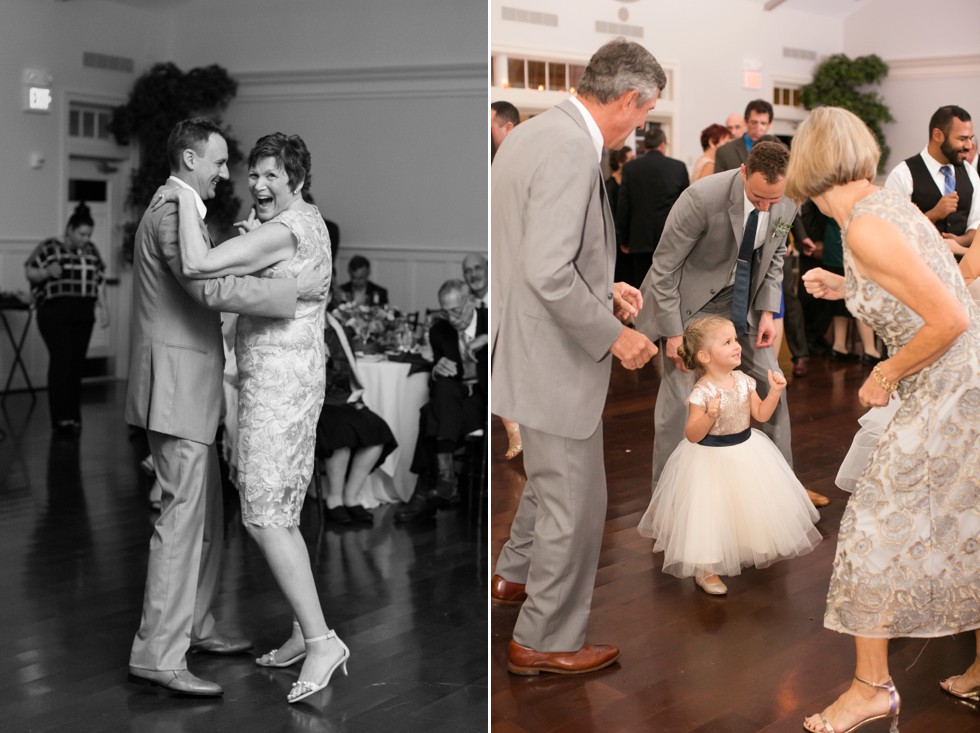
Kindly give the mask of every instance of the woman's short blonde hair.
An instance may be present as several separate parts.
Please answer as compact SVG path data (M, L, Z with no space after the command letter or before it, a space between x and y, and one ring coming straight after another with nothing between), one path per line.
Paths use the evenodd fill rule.
M849 111L838 107L819 107L810 112L809 116L799 127L792 141L790 158L786 176L786 196L798 202L821 194L834 186L861 180L873 181L877 171L880 149L874 135L862 120Z

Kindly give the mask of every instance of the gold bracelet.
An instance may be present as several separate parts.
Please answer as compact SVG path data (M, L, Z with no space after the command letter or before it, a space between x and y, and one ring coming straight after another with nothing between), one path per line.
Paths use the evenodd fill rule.
M874 380L882 389L889 393L894 392L898 387L898 383L892 383L885 377L881 370L880 364L876 364L873 368L871 373Z

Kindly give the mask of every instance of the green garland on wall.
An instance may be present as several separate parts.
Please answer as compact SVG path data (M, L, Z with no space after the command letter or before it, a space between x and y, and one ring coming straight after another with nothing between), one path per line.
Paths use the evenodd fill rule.
M882 128L883 124L894 121L889 109L875 90L861 91L861 88L880 83L888 75L888 66L881 58L874 54L851 59L843 54L834 54L819 64L814 73L813 81L802 88L802 100L807 111L819 106L838 106L851 111L866 123L875 136L881 149L881 158L879 162L879 172L884 172L890 152Z
M166 146L170 132L178 121L203 114L221 123L220 113L225 110L237 91L237 82L219 65L195 68L185 73L170 61L154 65L135 82L126 104L114 109L109 129L118 144L127 145L135 139L139 148L139 166L132 171L127 202L137 217L141 217L156 190L169 175ZM207 223L219 234L231 229L241 207L241 200L235 196L232 181L223 181L217 186L215 197L205 202L208 210ZM131 262L138 219L124 224L123 249L127 261ZM230 128L223 126L229 150L229 167L239 163L243 157L238 141L230 134Z

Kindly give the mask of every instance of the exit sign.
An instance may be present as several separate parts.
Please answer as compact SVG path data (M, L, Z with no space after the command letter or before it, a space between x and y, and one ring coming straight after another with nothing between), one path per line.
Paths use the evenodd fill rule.
M22 80L24 92L23 103L23 111L45 114L50 113L53 101L52 87L53 77L44 70L36 69L24 69L22 75Z
M50 112L52 101L51 89L44 87L28 87L28 104L27 111L33 112L46 113Z

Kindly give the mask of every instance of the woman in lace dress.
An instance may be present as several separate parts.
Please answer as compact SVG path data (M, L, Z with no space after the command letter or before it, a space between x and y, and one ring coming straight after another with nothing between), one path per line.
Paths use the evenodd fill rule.
M261 666L286 667L305 659L299 678L286 698L293 703L325 687L336 667L345 666L350 651L326 624L319 602L306 546L299 530L300 513L313 468L316 424L325 395L324 302L300 302L294 319L239 317L235 348L239 377L239 482L243 523L261 548L297 619L291 636L283 646L255 660ZM209 250L203 236L191 192L173 188L170 196L179 203L181 263L185 276L200 278L250 274L272 278L295 277L311 260L331 271L329 237L318 209L302 199L302 191L310 185L310 155L302 138L277 133L260 138L249 154L249 187L255 206L248 220L239 224L244 233Z
M877 365L858 393L862 406L885 406L894 391L903 401L875 448L843 515L825 615L825 627L855 636L856 668L851 687L823 712L805 719L804 728L821 733L852 730L870 720L889 717L896 731L900 700L888 673L888 639L895 637L937 637L980 628L980 513L977 502L980 486L976 447L980 420L980 311L968 295L962 276L936 228L906 197L873 185L880 152L872 134L856 116L840 108L815 109L797 131L787 174L787 194L798 201L810 196L822 212L842 226L845 273L843 277L818 269L805 275L806 289L817 298L844 299L853 315L867 322L886 342L890 357ZM980 664L974 664L956 683L955 691L968 691L980 684Z

